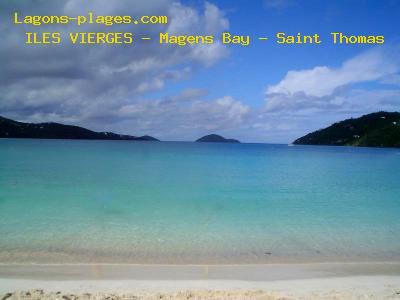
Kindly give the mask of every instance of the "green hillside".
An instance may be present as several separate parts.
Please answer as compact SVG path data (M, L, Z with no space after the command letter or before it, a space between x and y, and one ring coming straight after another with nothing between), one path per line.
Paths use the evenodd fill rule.
M305 145L327 145L346 146L381 147L400 147L400 113L396 112L377 112L354 119L348 119L334 124L324 129L319 130L306 135L294 141L294 144Z

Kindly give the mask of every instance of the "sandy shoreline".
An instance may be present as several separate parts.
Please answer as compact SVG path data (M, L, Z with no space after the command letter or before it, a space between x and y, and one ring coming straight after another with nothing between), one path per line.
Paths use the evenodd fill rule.
M400 299L400 263L339 263L305 264L248 265L180 266L154 265L0 265L0 299L108 299L153 299Z
M162 265L156 264L150 265L142 264L10 264L0 263L0 278L5 279L66 280L233 280L264 281L338 277L361 276L375 276L379 275L390 276L400 276L400 262L357 262L353 263L312 263L276 264L200 265Z
M339 277L311 279L264 281L204 280L172 280L168 281L146 280L98 280L64 281L16 280L0 280L0 285L3 291L6 287L9 292L0 292L0 299L61 299L65 300L80 299L112 299L116 300L123 299L259 299L279 300L292 299L400 299L400 276L366 276L364 277Z

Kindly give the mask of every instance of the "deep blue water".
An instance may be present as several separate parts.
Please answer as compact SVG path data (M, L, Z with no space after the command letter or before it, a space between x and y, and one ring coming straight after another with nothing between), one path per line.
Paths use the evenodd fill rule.
M400 149L390 149L252 144L233 144L107 141L25 140L2 139L0 143L0 262L89 262L176 263L250 263L328 261L391 261L400 260Z

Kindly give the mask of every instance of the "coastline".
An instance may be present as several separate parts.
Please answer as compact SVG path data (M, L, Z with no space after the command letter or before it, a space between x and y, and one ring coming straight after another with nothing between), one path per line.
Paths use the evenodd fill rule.
M336 262L314 263L288 263L254 264L190 264L182 265L160 264L10 264L0 263L0 279L8 279L63 280L232 280L265 281L301 279L358 276L375 276L379 275L392 276L400 276L400 261L391 262Z
M166 299L360 299L400 299L400 262L387 262L385 263L336 263L294 264L236 265L128 265L121 264L85 265L12 265L0 264L0 295L10 295L9 299L61 299L61 295L70 295L69 299L88 299L87 292L101 299L112 296L116 299L154 299L161 295ZM22 291L31 291L27 297ZM44 290L44 294L40 291L32 290Z

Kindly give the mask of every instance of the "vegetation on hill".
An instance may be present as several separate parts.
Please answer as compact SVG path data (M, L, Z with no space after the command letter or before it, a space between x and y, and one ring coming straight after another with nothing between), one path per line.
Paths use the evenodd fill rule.
M27 123L19 122L9 119L0 116L0 138L22 138L55 139L76 139L99 140L130 140L153 141L158 141L154 138L149 136L138 137L127 135L122 135L109 132L95 132L81 127L56 123Z
M350 146L377 147L400 147L400 113L396 112L377 112L354 119L348 119L334 124L324 129L319 130L306 135L294 141L294 144L309 145L330 145L341 146L345 145Z
M219 135L215 134L212 134L204 136L196 141L197 142L206 142L223 143L240 143L238 140L234 139L227 139Z

